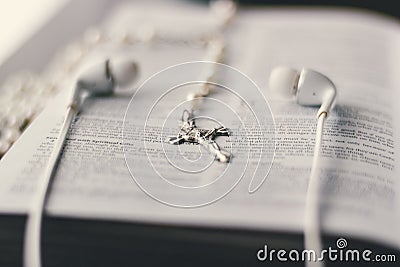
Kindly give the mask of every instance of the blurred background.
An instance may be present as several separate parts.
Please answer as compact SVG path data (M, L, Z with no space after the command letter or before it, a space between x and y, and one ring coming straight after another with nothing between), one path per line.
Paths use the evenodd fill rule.
M69 0L39 0L31 1L15 0L13 1L3 2L0 11L0 34L1 38L0 55L0 65L2 64L38 31L50 21L58 23L58 31L62 25L63 32L54 35L60 44L76 32L77 28L83 27L90 22L101 18L109 7L123 1L121 0L114 1L108 0L89 0L85 1ZM391 16L397 19L400 17L400 9L396 8L396 1L353 0L241 0L237 2L242 6L318 6L329 6L359 8L365 9ZM178 5L184 2L195 2L206 5L209 1L197 0L153 0L156 9L157 2L169 2L172 4ZM4 66L0 72L0 80L4 74ZM9 65L8 70L12 71L13 67ZM132 0L132 2L144 2L139 0ZM59 13L58 19L53 18ZM52 30L48 27L47 32Z
M58 47L77 35L83 28L100 21L110 7L124 1L120 0L113 1L109 0L88 0L84 1L70 0L39 0L31 1L16 0L12 1L3 2L0 11L0 34L1 38L0 55L0 82L4 80L4 77L19 69L22 65L30 68L37 69L49 60L49 55L54 53ZM391 16L397 19L400 17L400 9L396 8L396 1L352 0L239 0L238 3L242 6L329 6L359 8L365 9ZM172 5L180 6L178 5L188 2L195 2L200 5L206 5L209 1L197 0L152 0L156 9L158 2L168 2ZM19 50L29 40L30 46L14 58L12 63L7 61L8 58ZM42 38L45 36L53 36L49 44L47 38ZM147 1L133 0L130 2L145 2ZM30 53L39 49L40 53Z

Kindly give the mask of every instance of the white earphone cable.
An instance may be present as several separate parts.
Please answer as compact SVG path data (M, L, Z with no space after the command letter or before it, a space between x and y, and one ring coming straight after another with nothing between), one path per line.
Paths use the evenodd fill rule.
M60 157L69 127L73 119L77 112L76 108L69 106L55 145L46 168L43 179L39 179L39 182L37 186L38 190L32 202L32 205L28 213L25 232L23 263L24 267L41 267L41 233L42 217L48 194L57 164Z
M315 144L312 166L311 171L307 193L305 210L304 233L304 241L305 249L315 251L317 259L317 261L306 260L306 267L323 267L324 265L323 261L317 258L321 255L322 247L320 224L319 202L320 188L320 168L319 163L323 133L324 122L327 116L327 112L322 112L319 116L317 126Z

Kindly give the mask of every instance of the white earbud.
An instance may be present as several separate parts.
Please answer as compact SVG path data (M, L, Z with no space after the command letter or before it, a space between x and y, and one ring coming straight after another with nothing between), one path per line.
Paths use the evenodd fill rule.
M269 82L270 88L273 92L280 96L295 98L298 104L306 106L320 106L317 116L318 121L317 126L314 153L309 182L306 199L304 230L304 242L306 250L312 250L318 253L322 250L322 244L320 226L319 200L320 194L320 160L323 132L323 127L327 116L334 104L336 93L336 88L332 81L324 75L313 70L307 69L303 69L300 71L285 67L279 67L274 69L271 73ZM307 261L305 266L324 266L323 262L317 262Z
M116 61L106 60L105 62L90 68L82 74L80 74L76 85L78 90L83 90L96 95L109 95L113 93L116 85L122 86L126 86L133 82L137 77L138 72L138 68L137 64L131 61Z
M336 94L336 87L330 79L324 75L311 69L303 69L300 71L285 67L276 67L271 73L269 83L270 89L282 96L287 97L295 97L298 104L306 106L316 106L321 105L317 115L318 117L323 113L328 114L333 107Z
M26 224L24 247L24 266L30 266L41 267L41 230L43 209L45 205L51 182L54 177L53 173L56 167L67 135L69 127L74 117L78 112L86 96L91 95L98 95L107 96L112 95L117 85L126 86L133 82L137 78L138 68L134 62L130 61L114 61L106 60L100 64L92 67L78 76L69 95L65 117L59 133L42 179L39 180L38 191L34 196Z

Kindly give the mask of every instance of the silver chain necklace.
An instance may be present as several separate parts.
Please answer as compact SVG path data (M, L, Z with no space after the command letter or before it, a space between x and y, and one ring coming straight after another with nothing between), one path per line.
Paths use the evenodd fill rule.
M216 77L216 66L214 63L211 70L209 70L204 82L198 92L188 94L187 99L191 104L191 109L183 111L180 130L176 136L168 137L165 141L169 143L169 144L178 145L185 143L191 143L201 145L213 155L217 161L224 163L231 162L232 154L224 150L215 142L214 138L218 136L229 136L230 134L229 130L222 126L217 128L207 129L198 128L195 121L194 111L200 108L199 107L202 99L210 95L213 86L209 83ZM223 59L226 46L223 36L223 33L232 19L236 11L236 7L232 1L219 1L214 4L219 5L219 6L215 8L223 10L224 15L219 33L219 36L214 37L209 43L209 47L210 61L217 63L221 63Z

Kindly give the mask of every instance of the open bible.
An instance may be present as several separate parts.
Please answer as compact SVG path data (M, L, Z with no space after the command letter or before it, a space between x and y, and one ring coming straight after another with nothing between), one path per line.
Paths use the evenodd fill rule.
M400 53L400 24L388 18L353 10L266 9L240 9L226 35L227 43L225 63L239 70L253 80L267 100L274 119L274 147L270 170L264 182L254 194L247 193L251 177L245 176L229 194L212 204L190 209L174 207L151 198L134 180L126 159L127 145L131 145L129 156L144 179L155 174L152 168L140 168L140 162L148 160L149 152L154 168L167 168L165 153L173 158L179 149L191 156L202 151L208 159L212 156L194 144L166 145L157 115L148 129L151 139L142 139L143 122L134 120L128 129L124 123L127 108L137 87L153 74L169 66L190 61L203 60L204 49L167 43L125 48L123 56L136 58L141 68L141 80L136 87L109 98L89 98L71 126L45 211L43 230L43 260L45 266L118 266L176 264L202 266L206 264L231 265L260 265L257 253L264 245L276 249L301 249L305 199L313 151L317 109L305 107L271 94L268 87L268 75L275 66L286 65L298 68L307 67L323 72L333 80L339 90L335 108L329 116L323 138L321 181L321 215L324 246L335 246L337 238L345 238L351 248L368 248L376 254L391 254L399 256L400 234L398 226L400 211L399 195L398 141L400 121L397 115L400 78L398 74ZM20 266L21 262L25 216L51 151L65 112L65 95L69 92L67 88L47 107L0 162L0 266ZM148 20L159 28L174 29L176 35L191 33L193 29L206 31L210 21L202 7L186 7L185 12L174 10L153 13L126 3L111 12L103 26L112 28L133 27ZM210 180L209 175L223 172L224 164L213 161L206 175L199 174L194 185ZM161 105L164 112L185 99L185 95L167 98ZM168 178L172 182L182 182L188 174L170 172ZM221 149L229 150L237 137L231 142L226 138L218 138ZM231 162L233 172L242 159L238 149ZM215 96L228 103L232 99L223 91L218 91ZM280 262L275 259L274 264L302 266L304 262ZM234 132L241 127L228 120L225 126ZM234 107L238 115L248 112L238 102ZM179 130L178 123L164 131L173 135ZM177 198L173 192L161 187L156 189ZM143 103L151 90L141 93ZM225 113L215 108L215 113L223 118ZM116 47L105 47L110 56ZM147 144L148 151L139 150L143 143ZM362 262L364 266L377 262ZM259 104L255 102L248 105L255 107ZM342 267L343 262L332 262ZM176 115L173 119L178 122L180 118Z

